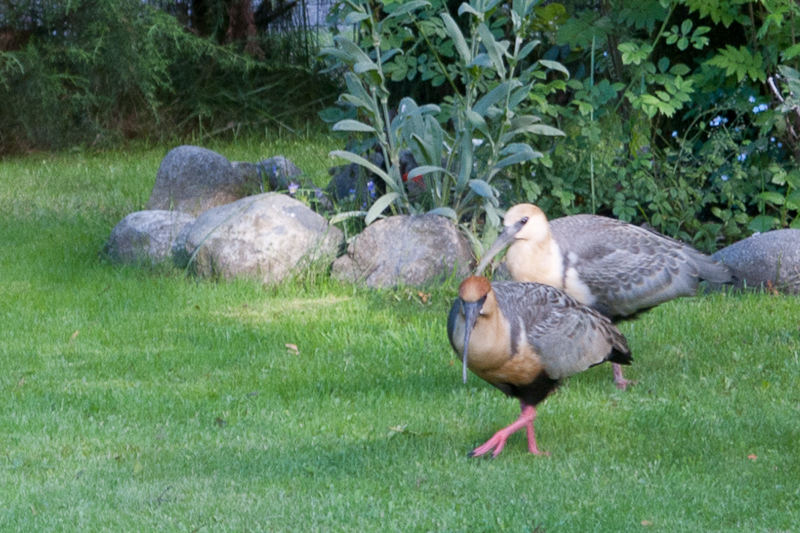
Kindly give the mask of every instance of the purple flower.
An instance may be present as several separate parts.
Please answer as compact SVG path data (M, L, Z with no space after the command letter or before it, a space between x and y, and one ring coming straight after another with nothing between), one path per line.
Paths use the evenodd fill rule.
M745 153L741 153L737 158L738 161L743 162L746 160L747 156Z
M673 138L677 138L678 134L678 132L677 131L673 131L671 135L672 135Z
M288 187L288 190L290 195L294 195L296 193L300 186L299 184L295 182L291 182Z
M729 179L730 178L726 175L721 175L721 180L724 181L728 181Z
M749 100L750 103L755 103L756 100L754 96L751 95L748 100Z

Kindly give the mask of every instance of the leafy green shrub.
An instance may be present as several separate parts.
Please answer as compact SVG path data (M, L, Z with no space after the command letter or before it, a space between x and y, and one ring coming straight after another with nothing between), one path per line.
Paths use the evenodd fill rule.
M546 35L551 46L544 57L561 58L573 75L558 102L544 108L568 136L529 169L536 181L520 191L519 200L537 201L551 216L591 211L638 223L645 222L670 235L693 241L700 247L712 251L721 242L731 242L751 232L800 225L798 217L796 131L799 114L790 94L792 76L780 62L795 62L800 48L794 40L794 20L800 9L795 3L780 1L753 12L739 2L660 1L644 0L635 8L609 3L598 9L579 4L570 18L555 17L556 32ZM776 107L775 99L787 101Z
M335 36L336 47L324 51L352 69L345 75L348 91L339 100L355 109L366 122L351 118L338 121L333 130L363 133L375 138L387 162L385 170L374 164L362 155L347 151L337 151L332 154L363 166L384 181L387 191L363 214L368 225L389 208L395 213L412 213L428 211L448 216L461 225L477 244L481 236L493 236L500 224L500 189L517 181L517 176L509 172L511 166L542 156L527 144L513 141L533 135L563 135L559 130L541 123L540 117L519 112L520 107L546 68L567 72L560 64L550 61L525 62L539 41L529 39L530 20L535 2L522 0L513 4L510 15L512 41L497 38L490 28L499 17L507 20L498 0L488 2L477 0L461 5L458 12L469 16L469 38L465 37L454 18L444 11L439 17L458 59L440 71L455 92L440 105L419 105L411 98L401 99L395 118L391 118L390 98L385 67L389 59L402 51L395 49L383 50L384 24L402 25L405 32L412 32L413 12L430 4L422 0L404 3L380 21L367 2L349 2L344 23L359 23L370 38L370 47L367 52L345 36ZM412 200L400 173L399 154L404 149L410 150L419 166L408 174L407 179L424 178L425 194ZM454 125L451 132L442 126L449 120Z
M742 238L752 231L766 231L775 227L800 227L798 187L800 175L791 153L778 137L761 134L758 124L776 136L774 124L782 120L781 114L770 108L764 99L739 92L703 112L680 130L673 130L650 145L649 123L637 114L626 122L618 115L605 114L593 121L575 114L561 113L567 137L534 170L535 187L529 186L520 199L536 202L552 216L591 211L592 196L596 204L596 212L635 223L645 222L662 232L694 243L701 248L712 252L720 242L731 242Z
M515 101L509 115L548 116L566 136L554 143L536 136L526 136L538 157L524 159L514 175L509 168L491 184L497 194L471 217L457 214L475 232L475 223L488 222L489 230L504 206L521 201L536 202L552 217L583 212L596 212L636 223L646 223L667 234L688 240L709 251L752 232L798 225L797 137L800 127L800 106L793 99L800 86L786 64L797 62L800 46L794 38L800 7L784 0L752 10L735 0L708 3L697 0L643 0L635 8L608 2L597 9L594 2L570 2L570 14L562 4L527 5L524 22L515 26L516 7L480 2L476 17L485 10L484 25L496 40L519 34L542 43L527 53L520 65L520 81L527 84L528 96ZM380 79L391 92L391 81L430 86L416 94L447 93L437 108L420 107L442 124L452 116L455 133L466 132L458 141L446 139L454 151L466 151L465 139L482 141L481 132L458 118L458 105L469 110L469 83L486 95L498 78L470 79L457 40L438 10L446 9L446 1L431 3L377 3L376 12L357 13L352 4L340 3L342 18L348 23L379 21L355 39L379 66ZM537 64L567 66L569 78L534 69L527 79L523 71ZM472 149L475 160L493 161L483 144ZM476 29L462 19L456 29ZM438 208L448 204L432 202L423 207ZM443 189L458 191L458 180ZM387 204L374 207L370 219ZM410 147L420 133L410 135ZM399 210L422 207L398 205ZM453 208L464 206L453 198ZM438 166L429 157L424 164Z

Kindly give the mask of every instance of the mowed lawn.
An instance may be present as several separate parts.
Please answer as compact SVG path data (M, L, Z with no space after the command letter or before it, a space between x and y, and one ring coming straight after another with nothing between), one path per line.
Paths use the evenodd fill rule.
M760 294L740 296L712 295L669 303L622 327L636 359L625 375L640 382L626 393L615 389L610 366L602 366L575 377L541 405L536 425L539 444L551 457L529 456L522 433L513 437L497 460L469 459L467 453L517 416L519 405L472 375L465 386L445 332L446 316L459 279L434 288L372 291L332 282L319 272L271 289L250 282L218 283L193 280L179 271L112 266L99 254L112 228L127 213L145 208L160 160L170 147L142 147L123 152L40 154L0 161L0 531L97 531L254 532L258 531L639 532L779 532L800 530L800 304L796 298ZM322 185L327 179L328 151L340 146L334 139L248 141L212 147L232 160L254 161L280 154L288 156Z

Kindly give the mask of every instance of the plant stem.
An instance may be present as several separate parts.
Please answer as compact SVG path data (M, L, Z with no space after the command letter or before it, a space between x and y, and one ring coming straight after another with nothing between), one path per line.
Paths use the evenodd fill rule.
M441 69L444 76L451 86L455 95L462 98L458 88L453 79L452 79L437 50L430 42L427 36L415 18L413 22L422 36Z

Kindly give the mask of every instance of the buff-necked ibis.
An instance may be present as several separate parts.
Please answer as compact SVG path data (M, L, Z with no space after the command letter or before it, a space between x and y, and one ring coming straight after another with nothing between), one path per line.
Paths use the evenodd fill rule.
M518 204L509 209L504 218L504 230L486 253L477 270L478 275L500 251L510 244L505 262L513 280L542 283L562 289L581 303L591 307L616 322L628 318L674 298L694 295L701 280L717 283L729 283L734 279L728 268L689 246L651 230L606 217L593 215L574 215L548 221L542 210L532 204ZM615 384L624 390L630 382L624 379L621 367L614 365Z
M529 452L538 455L542 454L536 443L533 425L536 415L536 406L552 392L563 378L582 372L595 365L608 361L626 365L632 361L626 339L606 317L580 303L564 292L551 286L535 283L500 282L490 283L486 277L470 276L462 282L448 318L448 333L451 344L463 363L463 379L467 380L467 368L508 395L520 399L521 415L514 423L499 431L485 443L472 451L471 456L479 456L493 450L493 458L501 452L509 436L520 429L526 428Z

